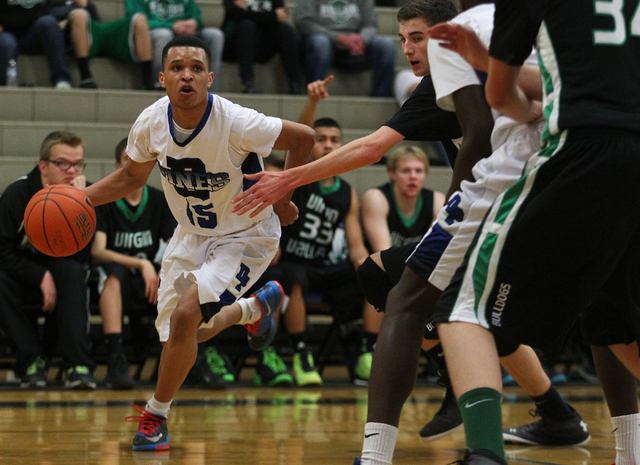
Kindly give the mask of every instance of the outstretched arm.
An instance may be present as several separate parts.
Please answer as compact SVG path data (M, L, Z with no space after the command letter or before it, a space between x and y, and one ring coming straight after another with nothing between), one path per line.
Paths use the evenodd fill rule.
M232 211L238 214L250 213L251 218L295 188L312 182L341 174L376 162L398 142L404 139L401 134L387 126L383 126L374 133L351 142L317 160L298 167L280 172L262 172L245 176L245 178L259 181L250 188L235 197L232 201L235 205Z
M282 120L283 126L280 134L274 144L274 150L287 150L285 162L285 172L293 168L303 165L308 161L310 153L314 143L315 133L313 129L305 125L285 120ZM291 201L291 197L293 193L293 188L284 191L279 200L275 199L273 203L274 208L280 219L282 225L286 225L290 224L297 219L298 213L298 209Z

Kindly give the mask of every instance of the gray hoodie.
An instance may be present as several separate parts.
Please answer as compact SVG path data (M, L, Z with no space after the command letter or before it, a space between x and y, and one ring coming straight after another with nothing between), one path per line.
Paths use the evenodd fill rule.
M299 33L303 36L314 34L323 34L329 36L334 43L339 33L359 33L367 44L375 35L376 37L378 21L374 6L373 0L297 0L294 15L295 25Z

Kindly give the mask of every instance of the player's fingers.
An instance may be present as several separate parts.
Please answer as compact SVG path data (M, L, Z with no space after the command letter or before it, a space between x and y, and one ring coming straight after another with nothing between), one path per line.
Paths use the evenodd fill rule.
M232 208L232 212L234 212L238 209L243 207L245 204L246 199L250 197L253 193L254 187L252 186L251 188L242 192L232 199L230 203L235 204Z
M242 202L238 206L233 208L232 211L233 212L239 215L241 215L245 214L250 211L258 204L251 200L251 199L247 199Z
M269 205L263 202L262 202L258 204L258 205L252 212L249 216L251 218L255 217L256 216L265 209L265 208Z

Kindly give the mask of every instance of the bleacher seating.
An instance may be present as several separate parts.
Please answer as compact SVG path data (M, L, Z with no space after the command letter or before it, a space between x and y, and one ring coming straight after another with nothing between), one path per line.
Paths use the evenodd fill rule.
M138 66L124 64L105 58L94 59L91 63L93 74L100 88L96 90L73 89L64 92L49 87L47 65L44 56L20 56L18 60L19 88L0 88L0 193L16 178L29 172L36 163L41 142L50 131L61 129L71 130L86 139L87 176L89 180L97 180L114 170L113 152L116 144L124 137L142 109L162 97L164 92L137 91L140 80ZM372 99L366 96L369 86L370 73L346 73L338 71L330 88L331 98L320 103L317 115L335 118L344 128L345 143L375 131L397 111L397 103L391 98ZM296 120L306 97L284 95L286 81L277 57L268 63L256 65L256 80L265 95L241 95L236 64L223 63L221 95L239 104L254 108L266 114ZM387 174L383 165L374 165L345 174L344 178L362 195L367 188L387 182ZM206 26L218 26L222 23L223 13L222 0L198 0ZM378 8L380 34L397 36L396 8ZM103 20L117 19L123 15L122 0L95 0ZM450 168L432 167L428 182L430 188L446 192L450 179ZM157 168L150 178L150 184L159 187L160 178ZM329 329L331 319L317 318L318 322ZM420 144L436 160L437 156L427 144ZM78 80L77 68L72 60L72 70L76 84ZM99 316L94 314L92 321L96 326L100 324ZM286 1L290 11L295 7L295 2ZM403 67L405 58L398 59L398 68Z

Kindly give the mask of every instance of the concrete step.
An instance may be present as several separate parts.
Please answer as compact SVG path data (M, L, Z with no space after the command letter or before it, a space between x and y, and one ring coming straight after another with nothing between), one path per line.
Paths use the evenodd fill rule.
M95 80L100 89L125 89L134 90L143 88L140 67L134 64L127 64L103 57L97 57L91 60L90 67ZM336 76L330 87L331 95L358 96L368 96L371 88L371 71L349 72L334 68L331 72ZM257 85L262 92L272 94L288 94L288 82L281 65L280 58L277 56L265 63L255 63L254 68ZM17 61L18 69L18 80L21 86L29 86L50 87L50 74L45 56L36 56L20 55ZM242 92L243 87L239 75L237 63L223 62L220 75L213 78L220 81L221 92ZM400 42L397 41L396 71L406 68L406 59L402 53ZM74 86L78 86L80 79L79 72L74 60L70 58L70 69ZM304 79L302 71L300 79Z
M99 89L95 90L74 89L65 91L41 87L26 87L12 88L0 87L0 121L11 122L21 121L54 122L110 123L131 125L143 109L165 94L162 92ZM364 129L372 131L384 124L398 109L397 103L392 98L378 98L333 96L319 103L318 115L337 119L345 129ZM302 96L274 95L267 94L257 95L230 93L224 93L220 95L238 104L252 108L269 115L291 120L297 119L306 97Z

